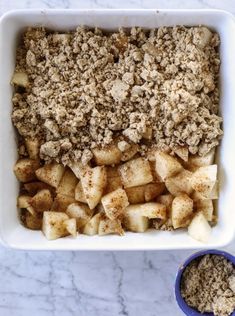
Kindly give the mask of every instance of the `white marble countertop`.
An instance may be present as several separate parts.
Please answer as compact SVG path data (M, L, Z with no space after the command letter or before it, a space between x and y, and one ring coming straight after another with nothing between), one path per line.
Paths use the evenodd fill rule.
M82 316L178 316L182 315L175 302L173 289L175 274L180 263L192 253L192 251L128 252L47 252L17 251L6 249L0 246L0 316L73 316L77 315ZM160 0L156 1L144 0L37 0L0 0L0 14L12 9L35 8L179 8L214 8L227 10L235 14L235 0ZM235 240L226 250L235 253Z

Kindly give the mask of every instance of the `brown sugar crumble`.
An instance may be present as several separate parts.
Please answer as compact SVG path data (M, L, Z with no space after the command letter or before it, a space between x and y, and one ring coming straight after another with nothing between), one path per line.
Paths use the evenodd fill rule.
M206 255L198 259L192 261L186 268L183 274L181 284L181 293L187 304L203 313L206 312L213 312L215 316L228 316L235 310L235 268L231 262L230 262L222 256L216 255Z
M120 151L130 143L139 144L138 150L143 156L147 149L154 146L162 150L174 150L177 146L187 147L190 153L203 156L219 143L222 134L221 125L222 119L218 113L219 94L218 83L220 60L218 50L219 36L205 27L166 27L145 31L140 28L133 28L129 31L120 30L115 33L106 34L99 29L92 30L79 27L76 31L64 34L50 32L42 28L30 28L25 32L22 42L18 48L16 59L16 71L28 74L25 79L28 83L26 87L15 92L13 99L12 120L22 138L40 139L40 157L47 162L54 160L66 165L73 161L82 160L85 164L93 157L92 149L98 146L105 146L118 139Z

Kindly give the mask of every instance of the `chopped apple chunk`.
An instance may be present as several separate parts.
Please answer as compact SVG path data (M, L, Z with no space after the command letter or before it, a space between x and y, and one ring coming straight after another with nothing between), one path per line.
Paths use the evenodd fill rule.
M189 195L191 194L193 190L191 182L192 174L193 173L187 170L183 170L175 176L170 178L166 179L165 184L167 189L172 195L176 196L180 194L181 193L185 193Z
M216 183L217 171L217 165L212 165L208 166L200 167L193 173L191 182L192 184L192 188L203 196L209 198L210 198L210 194L211 194Z
M13 75L12 79L11 80L11 84L13 84L17 86L20 86L25 88L28 87L29 83L29 81L27 73L23 72L15 72Z
M29 212L27 212L25 216L25 224L27 228L34 230L41 230L42 228L42 217L37 214L33 215Z
M50 163L52 164L48 164L36 170L36 175L38 179L56 188L58 187L65 170L65 169L63 166L63 165L56 163Z
M112 220L108 218L102 217L100 220L99 224L98 233L101 236L109 234L113 234L124 235L124 231L121 225L121 224L120 220Z
M36 179L35 171L38 169L40 165L38 161L26 158L23 159L19 159L16 163L14 167L14 172L18 180L23 183L32 181Z
M36 139L26 138L25 142L26 148L28 152L30 159L35 159L36 161L39 157L39 149L40 145L38 140L35 138Z
M61 194L57 194L57 195L54 200L51 209L51 211L58 212L65 212L68 206L73 203L76 202L74 198Z
M201 212L200 212L195 215L190 224L188 227L188 232L190 236L194 239L204 243L208 242L209 239L211 234L211 228L203 213Z
M71 218L64 221L65 228L68 232L68 233L74 237L78 236L77 235L77 223L75 218Z
M120 163L122 155L122 153L119 149L115 144L102 148L96 148L92 151L97 165L112 165Z
M175 229L181 227L185 227L189 225L191 218L193 215L193 200L190 198L185 194L178 195L180 196L175 197L172 203L172 215L171 213L172 219L172 224L174 228Z
M159 174L161 178L161 179L165 181L167 178L175 176L178 173L183 169L182 165L173 157L166 153L162 152L156 152L155 158L156 160L156 164L155 166L157 174Z
M67 196L75 197L75 189L78 182L78 179L70 169L66 169L64 173L58 187L57 188L57 193L60 194L69 195Z
M47 211L43 213L42 230L44 234L48 240L52 240L69 235L68 230L67 232L66 226L64 222L70 218L65 213L59 212L47 212Z
M197 200L195 203L196 208L198 212L202 212L205 217L207 221L212 221L213 219L213 212L214 210L213 205L213 201L208 199L204 199L206 200Z
M99 166L92 168L88 168L83 172L80 175L80 177L81 183L85 198L90 209L94 209L96 206L100 201L107 183L107 177L106 170L104 166Z
M71 218L75 218L77 223L77 229L79 229L83 227L89 221L93 214L93 212L87 205L80 203L76 202L69 205L66 211L66 214Z
M122 182L125 188L127 188L142 185L149 183L153 181L153 177L151 171L150 166L148 161L142 158L138 158L131 160L121 165L120 164L119 170Z
M81 183L80 181L76 186L75 191L75 200L83 203L87 203L87 201L85 197Z
M126 192L122 189L120 188L116 190L112 192L111 192L106 195L102 197L101 202L104 208L106 216L110 219L113 220L118 218L122 215L125 208L129 205L128 198Z
M102 214L98 213L94 215L86 224L83 229L83 233L87 235L92 236L98 234L99 224L101 219L101 215Z
M33 196L29 203L31 203L30 204L36 212L41 212L48 211L51 209L53 202L52 196L50 191L46 189L43 189L36 193L37 194Z

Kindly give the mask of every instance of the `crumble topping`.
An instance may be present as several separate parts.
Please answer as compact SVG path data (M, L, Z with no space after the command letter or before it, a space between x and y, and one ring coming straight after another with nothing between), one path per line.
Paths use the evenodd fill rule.
M228 316L235 310L235 288L234 284L235 276L235 269L232 263L230 262L222 256L216 255L205 255L205 256L191 262L186 268L183 274L181 284L181 293L188 305L196 309L202 313L207 312L212 312L218 316Z
M128 145L124 143L139 143L139 153L144 155L148 147L154 146L162 150L173 149L179 146L186 146L192 154L204 155L217 145L222 134L221 125L222 119L218 113L219 94L218 85L218 77L220 61L218 52L219 36L205 27L163 27L145 32L140 28L133 28L128 32L121 29L116 33L107 34L98 29L91 30L79 27L75 32L59 34L40 28L30 28L25 32L22 42L17 51L16 70L27 74L29 83L25 89L17 89L13 97L13 105L12 120L21 136L40 140L40 157L47 162L54 160L65 165L81 159L86 164L92 157L92 148L108 145L118 138L120 150ZM144 137L149 130L152 130L148 137Z

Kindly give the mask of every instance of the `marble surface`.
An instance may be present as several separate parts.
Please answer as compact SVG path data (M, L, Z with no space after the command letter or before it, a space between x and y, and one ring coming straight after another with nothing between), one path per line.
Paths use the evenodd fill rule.
M178 308L174 299L174 279L179 264L192 253L192 251L128 252L47 252L17 251L6 249L0 246L0 316L76 316L143 316L182 316L182 312ZM235 0L180 0L176 1L170 0L149 1L145 0L54 0L0 0L0 14L12 9L35 8L214 8L227 10L235 14ZM226 250L235 253L235 240Z

